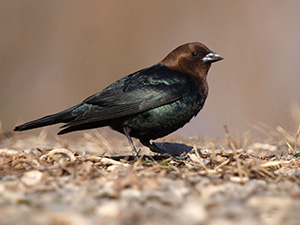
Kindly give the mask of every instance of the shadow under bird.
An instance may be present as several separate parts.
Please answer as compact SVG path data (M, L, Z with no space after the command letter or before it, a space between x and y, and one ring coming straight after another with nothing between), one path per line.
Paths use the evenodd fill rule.
M60 128L64 128L58 134L64 134L70 132L101 127L108 126L117 131L126 135L133 151L137 152L131 138L132 137L138 138L142 144L148 147L155 152L162 152L151 140L163 137L173 132L182 127L192 119L202 108L207 97L208 92L207 73L212 63L222 60L222 57L212 51L203 44L198 42L183 44L170 53L160 62L150 67L140 70L125 77L115 82L104 89L100 92L89 97L80 103L63 111L50 115L25 123L14 128L15 131L22 131L60 123L66 123Z

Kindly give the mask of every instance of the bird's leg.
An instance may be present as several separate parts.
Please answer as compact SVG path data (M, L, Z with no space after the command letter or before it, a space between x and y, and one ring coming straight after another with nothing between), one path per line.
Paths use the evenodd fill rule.
M149 147L151 151L162 154L166 153L160 149L153 143L151 145L150 140L140 140L141 143L145 146Z
M123 127L124 134L125 134L128 140L132 150L134 156L135 158L138 154L138 153L135 147L132 139L129 133L130 133L131 129L128 127Z

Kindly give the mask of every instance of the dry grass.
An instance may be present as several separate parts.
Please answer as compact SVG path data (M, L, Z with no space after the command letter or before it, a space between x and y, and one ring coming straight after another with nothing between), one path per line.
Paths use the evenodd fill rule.
M292 134L280 127L268 131L269 140L264 143L251 141L250 137L235 138L230 134L229 129L225 127L226 140L212 141L196 138L181 138L184 143L192 145L194 149L183 157L175 157L153 154L143 147L137 146L141 151L139 159L133 159L130 148L125 140L108 140L96 132L84 133L83 137L51 140L43 130L38 137L1 132L0 137L0 207L1 213L0 224L70 224L219 224L231 223L242 224L295 224L299 221L300 199L300 186L299 127L296 133ZM266 126L259 124L258 128L266 133ZM201 155L196 149L201 146Z

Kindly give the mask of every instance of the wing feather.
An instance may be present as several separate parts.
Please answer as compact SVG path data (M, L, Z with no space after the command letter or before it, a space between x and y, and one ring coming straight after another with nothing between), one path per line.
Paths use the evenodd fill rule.
M90 105L89 109L78 116L75 120L71 121L62 127L70 127L77 126L88 123L99 123L110 120L129 116L147 111L178 100L182 97L184 92L187 87L187 80L182 75L163 66L157 67L153 68L149 67L150 72L146 70L139 71L124 78L116 82L101 92L94 95L86 99L83 103Z

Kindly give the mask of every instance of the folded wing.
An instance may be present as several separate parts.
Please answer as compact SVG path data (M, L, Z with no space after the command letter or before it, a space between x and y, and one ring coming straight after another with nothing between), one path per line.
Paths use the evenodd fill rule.
M83 103L85 110L73 120L64 125L65 129L60 132L60 134L79 129L81 129L82 125L96 123L100 124L102 122L104 123L110 120L129 116L147 111L175 101L181 98L188 85L185 77L161 65L157 65L133 74L118 81L101 92L94 95L86 99Z

